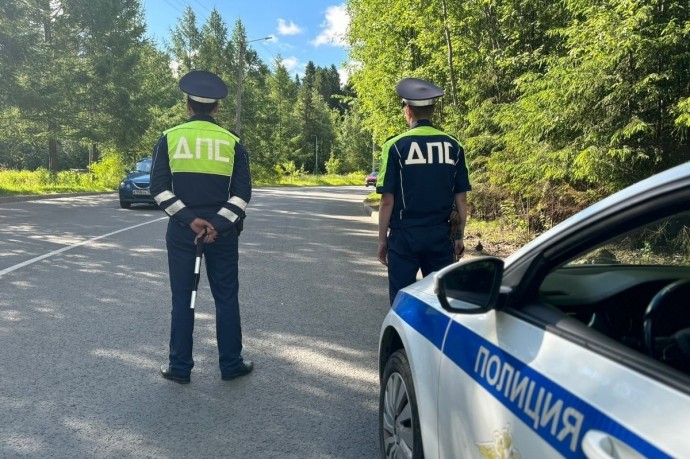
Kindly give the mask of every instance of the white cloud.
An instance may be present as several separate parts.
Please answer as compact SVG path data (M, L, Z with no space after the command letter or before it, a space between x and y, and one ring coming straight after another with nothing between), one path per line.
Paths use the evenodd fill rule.
M339 68L338 70L341 86L345 86L347 83L349 79L350 73L348 69L344 68Z
M312 43L314 46L327 45L342 47L347 46L346 35L350 20L345 3L340 5L332 6L328 7L325 13L325 20L321 26L323 30Z
M283 66L286 68L289 73L291 73L291 72L299 67L299 60L295 57L289 57L287 58L283 58L282 61Z
M292 21L287 21L279 17L278 22L278 26L277 30L279 35L298 35L304 31L296 24Z

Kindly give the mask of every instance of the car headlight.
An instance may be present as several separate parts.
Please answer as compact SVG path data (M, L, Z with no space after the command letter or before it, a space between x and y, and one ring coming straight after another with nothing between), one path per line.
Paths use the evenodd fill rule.
M130 185L129 182L125 181L122 181L120 184L120 189L124 189L129 188Z

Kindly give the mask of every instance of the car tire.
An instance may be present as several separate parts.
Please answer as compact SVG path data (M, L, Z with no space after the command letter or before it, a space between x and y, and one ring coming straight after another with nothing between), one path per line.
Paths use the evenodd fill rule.
M130 202L120 201L120 207L124 209L129 209L131 207L131 203Z
M392 354L386 363L381 383L379 403L379 433L380 457L388 459L403 457L408 457L416 459L423 458L423 446L415 391L408 359L405 350L398 350Z

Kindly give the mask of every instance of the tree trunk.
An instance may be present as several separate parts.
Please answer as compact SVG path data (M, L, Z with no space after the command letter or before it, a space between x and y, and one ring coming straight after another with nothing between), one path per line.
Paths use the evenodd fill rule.
M49 170L52 172L57 172L58 166L57 159L58 161L57 152L57 140L52 137L49 141Z
M94 142L92 145L91 143L90 153L89 164L92 164L98 162L99 158L99 151L97 146Z
M450 77L451 89L451 95L452 101L454 106L457 106L457 101L456 78L453 63L453 54L450 31L448 25L446 0L441 0L442 10L442 14L444 25L444 29L445 37L447 48L449 72Z

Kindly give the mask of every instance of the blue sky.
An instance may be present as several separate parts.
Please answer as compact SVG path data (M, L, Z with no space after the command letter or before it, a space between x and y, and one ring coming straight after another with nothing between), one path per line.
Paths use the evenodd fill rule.
M311 60L316 66L327 67L334 65L340 71L343 82L346 78L342 70L347 57L347 49L344 43L344 36L349 21L344 2L337 0L188 0L142 0L148 35L156 40L159 45L170 40L170 30L177 25L186 7L190 6L195 12L199 28L205 23L213 8L217 9L231 32L237 19L241 20L245 27L248 41L270 36L271 40L259 40L249 44L267 64L271 65L279 54L282 58L284 64L292 75L302 75L307 62Z

